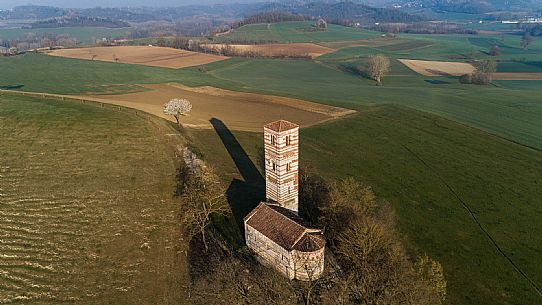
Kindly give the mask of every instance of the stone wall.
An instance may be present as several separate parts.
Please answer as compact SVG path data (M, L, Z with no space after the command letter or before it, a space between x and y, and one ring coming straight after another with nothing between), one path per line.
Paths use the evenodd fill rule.
M324 271L324 257L325 247L321 249L313 252L292 251L292 255L295 273L295 278L303 281L314 280L318 279L322 275Z
M245 237L247 246L254 251L259 262L269 267L273 268L290 279L296 279L305 281L314 280L320 277L324 270L324 257L325 247L314 252L288 251L277 244L253 228L245 224Z
M245 237L247 246L256 253L256 258L263 264L276 270L288 278L293 279L296 274L291 266L292 256L290 252L280 246L253 228L245 224Z

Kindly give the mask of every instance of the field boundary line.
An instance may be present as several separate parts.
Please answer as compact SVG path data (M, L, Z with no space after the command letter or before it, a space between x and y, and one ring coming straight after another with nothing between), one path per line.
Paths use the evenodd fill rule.
M486 236L497 250L512 266L523 278L527 280L539 296L542 297L542 291L533 280L529 278L527 274L522 270L519 267L502 249L496 241L480 222L473 211L469 206L459 195L451 185L442 177L438 171L434 169L424 160L409 148L402 143L398 142L399 144L419 161L433 173L449 190L452 194L462 205L464 209L468 212L472 219L480 229Z

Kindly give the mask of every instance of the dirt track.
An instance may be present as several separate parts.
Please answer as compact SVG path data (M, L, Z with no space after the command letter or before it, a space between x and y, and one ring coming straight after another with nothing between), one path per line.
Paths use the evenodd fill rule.
M542 73L496 73L492 76L493 80L542 80Z
M69 49L55 50L48 53L49 55L63 57L90 60L94 60L132 64L136 64L169 68L175 68L175 69L205 64L226 59L228 57L219 56L169 48L141 46L117 46L113 47L100 47Z

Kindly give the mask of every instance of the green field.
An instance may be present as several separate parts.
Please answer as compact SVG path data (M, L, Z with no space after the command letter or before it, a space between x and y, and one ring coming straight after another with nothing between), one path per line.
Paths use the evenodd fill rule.
M392 44L385 46L377 46L365 45L357 47L345 48L334 53L323 55L318 59L346 59L351 58L365 54L370 54L381 53L394 58L401 58L429 60L462 61L476 59L490 59L502 61L540 61L542 54L542 40L535 40L527 50L522 49L520 45L522 36L513 34L493 35L425 35L401 34L396 38L397 44ZM501 51L501 55L497 57L491 57L487 53L495 45L499 47Z
M540 230L542 226L537 220L542 213L539 201L542 191L540 184L542 177L542 154L444 119L395 106L369 107L357 117L327 125L301 130L301 162L316 167L329 178L354 177L374 187L377 195L391 202L396 207L401 229L410 245L441 261L444 267L449 285L448 304L518 304L538 304L539 298L530 285L496 249L486 234L481 230L463 204L472 210L480 224L510 257L535 281L542 282L537 258L542 254ZM219 164L220 172L235 173L235 166L216 134L212 132L194 132L193 138L211 164ZM261 134L235 132L236 136L255 164L259 164L261 149ZM240 178L227 173L225 179Z
M459 60L460 55L474 48L479 59L486 56L481 52L501 38L494 36L436 35L401 35L396 44L350 47L314 60L296 60L232 59L207 65L205 70L194 68L177 70L57 58L31 54L10 58L0 58L0 86L22 84L22 90L72 94L101 91L107 92L113 87L119 92L134 90L135 85L145 83L179 82L192 86L208 85L235 90L295 97L359 110L359 115L331 123L302 130L302 163L314 165L326 178L353 177L374 187L379 197L390 201L396 208L401 230L408 245L435 258L443 264L449 285L448 304L540 304L540 297L532 286L542 287L542 266L537 264L542 254L540 199L542 195L542 105L540 101L541 81L499 81L493 86L460 85L455 77L424 77L413 72L393 58L410 58ZM271 30L283 41L319 41L364 40L363 35L374 34L351 29L334 28L328 33L307 33L296 29L306 27L309 23L287 23L270 26L255 25L246 31L255 37L265 37ZM538 72L542 58L542 46L538 40L526 51L515 47L520 38L509 34L503 42L503 62L498 65L501 72ZM191 139L227 181L239 177L235 166L217 135L212 131L190 131ZM392 57L392 70L381 88L363 77L356 68L363 65L368 54L384 53ZM255 164L260 164L261 134L234 132L237 138ZM2 121L19 113L13 109L9 114L0 114Z
M130 114L83 104L4 95L0 95L0 270L0 304L92 304L131 303L135 300L143 304L181 304L186 301L187 270L185 255L177 252L186 250L186 245L180 241L180 228L178 222L178 204L174 197L176 168L171 139L163 135L172 129L160 121L148 120Z
M237 29L232 33L214 38L213 40L217 42L226 41L271 41L279 43L313 42L315 43L333 41L356 40L379 37L381 33L351 28L332 24L331 23L326 31L315 31L313 26L314 22L309 21L305 22L290 22L267 24L252 24L241 27Z
M0 29L0 40L8 40L26 37L26 36L38 34L45 34L53 36L66 35L76 38L83 44L95 44L96 39L107 38L119 38L128 35L130 30L126 28L120 28L116 29L112 28L90 27L71 27L69 28L54 28L32 29Z
M24 56L9 58L0 58L4 73L0 74L0 86L23 84L22 90L37 92L69 94L83 94L87 92L109 92L111 85L118 92L135 90L133 85L145 83L180 82L190 86L210 85L228 89L261 92L294 97L350 108L373 104L394 103L436 114L480 128L526 145L542 149L542 122L538 119L542 113L542 104L538 103L539 82L531 82L529 87L522 90L506 89L506 82L502 88L459 85L455 78L433 78L445 80L445 84L434 84L427 81L433 79L420 76L395 61L392 70L393 75L385 79L385 87L376 87L373 82L347 71L349 65L363 65L351 60L343 62L332 61L321 63L310 61L278 60L255 60L235 59L207 65L208 72L204 73L195 68L177 70L59 58L30 54ZM328 85L330 78L334 85ZM412 98L405 99L405 94Z

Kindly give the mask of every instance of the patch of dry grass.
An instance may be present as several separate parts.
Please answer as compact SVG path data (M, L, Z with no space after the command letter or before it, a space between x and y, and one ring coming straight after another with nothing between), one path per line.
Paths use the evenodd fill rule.
M163 134L171 132L167 125L157 120L152 122L133 115L70 102L0 95L0 243L0 303L33 303L58 304L63 302L85 304L123 303L158 304L183 304L186 300L188 278L185 255L186 247L181 234L178 219L178 201L174 199L176 164L172 146L182 137L168 137Z

